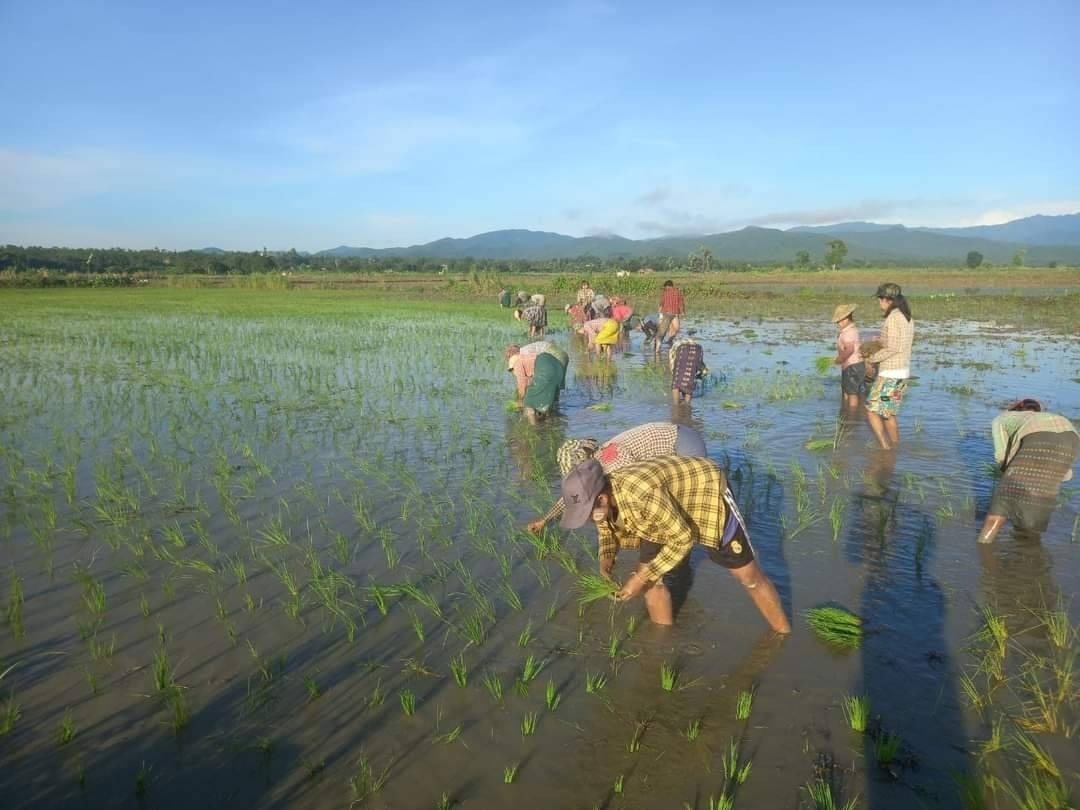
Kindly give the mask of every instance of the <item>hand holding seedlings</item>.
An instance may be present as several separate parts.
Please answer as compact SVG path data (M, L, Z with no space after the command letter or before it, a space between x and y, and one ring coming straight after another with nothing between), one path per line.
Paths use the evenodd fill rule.
M635 571L623 585L615 597L617 601L625 602L634 598L642 593L649 583L647 578L641 569Z

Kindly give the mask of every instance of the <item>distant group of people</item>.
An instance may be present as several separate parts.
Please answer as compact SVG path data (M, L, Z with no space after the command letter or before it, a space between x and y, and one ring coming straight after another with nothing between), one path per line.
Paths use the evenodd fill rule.
M561 497L546 514L527 525L535 533L560 516L563 529L578 529L591 522L597 527L599 571L610 578L618 550L639 549L638 564L615 596L623 602L642 594L651 621L662 625L674 622L672 599L663 577L688 562L693 545L704 547L710 559L732 572L770 628L783 635L792 629L774 585L757 562L748 530L720 466L708 459L702 435L688 426L656 421L627 430L601 443L594 438L570 439L556 453L562 478ZM1069 480L1080 449L1080 431L1064 416L1046 412L1036 399L1022 399L1009 406L993 423L994 456L1001 474L977 541L989 544L1008 520L1022 531L1044 532L1063 481ZM837 328L835 364L839 366L842 404L849 413L863 404L869 425L881 450L894 451L900 443L898 416L910 376L914 325L911 307L898 284L885 283L875 293L883 321L878 338L863 342L854 321L855 304L837 305L831 317ZM675 340L686 305L682 293L668 280L662 290L658 321L641 319L639 326L658 353L665 340L671 342L668 356L673 398L689 402L698 381L708 374L702 346L691 338ZM531 420L548 413L564 386L569 356L548 341L506 348L508 370L515 374L518 396ZM626 302L596 294L584 281L573 304L565 307L572 329L585 336L601 355L618 341L633 311ZM525 299L534 306L536 295Z

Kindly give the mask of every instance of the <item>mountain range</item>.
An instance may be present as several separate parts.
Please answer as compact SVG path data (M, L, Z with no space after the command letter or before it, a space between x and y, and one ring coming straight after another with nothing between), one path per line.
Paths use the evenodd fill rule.
M850 222L819 226L798 226L785 230L755 227L717 234L633 240L618 235L573 237L556 233L517 229L492 231L465 238L445 238L421 245L379 249L343 246L319 252L318 256L361 257L394 256L421 258L553 259L586 256L606 257L627 256L683 256L704 246L712 252L715 261L791 262L799 251L808 251L815 262L821 259L831 239L842 239L848 246L848 260L890 262L962 263L969 251L979 251L989 263L1009 262L1018 251L1025 251L1027 264L1080 264L1080 213L1056 216L1037 215L996 225L959 228L920 228L864 222Z

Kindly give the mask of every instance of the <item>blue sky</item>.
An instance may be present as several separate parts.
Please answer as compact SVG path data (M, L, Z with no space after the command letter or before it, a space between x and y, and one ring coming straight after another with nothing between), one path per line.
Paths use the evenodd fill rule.
M344 244L382 247L517 226L582 235L613 232L634 238L859 219L934 225L982 224L1030 214L1080 212L1080 5L1075 0L1016 2L623 3L588 0L522 5L511 3L245 2L131 3L0 1L0 87L5 111L0 128L0 243L181 248L206 246L316 250Z

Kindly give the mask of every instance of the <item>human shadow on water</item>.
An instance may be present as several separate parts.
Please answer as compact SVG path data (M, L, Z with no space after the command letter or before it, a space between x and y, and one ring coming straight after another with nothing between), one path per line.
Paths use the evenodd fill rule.
M974 519L981 521L986 515L997 477L989 471L995 469L992 440L988 429L982 432L970 430L960 436L957 443L957 457L964 460L971 469L972 490L971 494L975 502Z
M966 748L967 741L958 690L959 667L945 640L946 596L929 569L937 548L938 532L935 519L903 500L893 475L896 462L896 451L872 451L860 489L853 495L853 519L846 540L846 555L863 567L863 591L858 609L867 630L860 648L863 682L861 691L869 698L871 721L863 738L868 808L909 808L915 806L955 806L958 799L953 777L971 770Z

